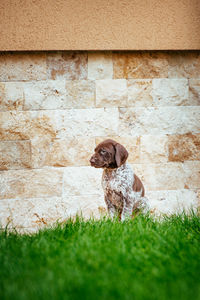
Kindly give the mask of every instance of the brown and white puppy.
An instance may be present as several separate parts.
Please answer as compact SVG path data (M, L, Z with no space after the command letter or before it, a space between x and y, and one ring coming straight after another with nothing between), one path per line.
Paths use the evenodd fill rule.
M146 211L148 210L148 200L144 196L145 192L144 187L140 179L134 174L132 169L130 165L126 162L128 155L128 153L124 146L111 139L107 139L101 143L95 148L95 152L92 156L90 160L91 166L104 169L102 177L102 186L104 190L104 196L105 200L109 213L112 218L117 214L122 221L131 216L136 212L142 209Z

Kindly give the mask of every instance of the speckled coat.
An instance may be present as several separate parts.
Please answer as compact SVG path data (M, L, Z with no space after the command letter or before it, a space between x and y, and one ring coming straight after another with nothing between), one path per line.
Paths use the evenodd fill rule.
M134 211L142 210L147 211L149 207L148 203L148 199L144 195L144 187L139 179L134 173L131 167L127 162L118 168L112 169L105 168L103 172L102 179L102 186L104 191L105 201L107 205L110 216L113 218L115 214L120 215L122 222L128 217L132 215Z

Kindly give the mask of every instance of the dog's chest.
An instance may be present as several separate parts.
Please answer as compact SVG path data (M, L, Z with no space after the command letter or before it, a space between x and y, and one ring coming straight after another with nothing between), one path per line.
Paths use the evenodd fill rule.
M120 193L125 196L128 192L129 194L132 189L133 183L134 178L132 169L131 168L127 163L119 168L113 170L109 169L105 169L102 176L102 185L105 193L113 193L113 192L118 194Z

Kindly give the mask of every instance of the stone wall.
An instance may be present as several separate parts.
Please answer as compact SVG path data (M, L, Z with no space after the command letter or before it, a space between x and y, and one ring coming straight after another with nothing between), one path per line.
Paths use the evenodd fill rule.
M9 225L19 229L31 231L47 224L51 224L58 220L62 221L80 211L85 217L98 216L105 211L101 181L102 170L89 167L89 158L96 144L108 137L115 139L127 147L129 154L128 161L143 181L151 204L152 211L168 213L177 212L184 208L197 207L200 188L200 51L185 52L143 52L17 52L0 54L0 223L4 226Z

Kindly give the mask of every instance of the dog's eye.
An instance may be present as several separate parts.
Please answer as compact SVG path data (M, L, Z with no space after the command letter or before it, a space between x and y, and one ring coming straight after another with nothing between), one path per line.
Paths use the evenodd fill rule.
M100 153L103 154L105 154L107 152L103 149L101 149Z

